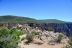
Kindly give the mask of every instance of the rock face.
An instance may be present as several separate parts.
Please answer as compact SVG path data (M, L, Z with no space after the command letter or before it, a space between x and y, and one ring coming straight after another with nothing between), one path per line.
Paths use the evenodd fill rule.
M56 32L60 32L63 33L68 36L72 36L72 23L18 23L22 25L22 27L26 25L27 25L33 28L37 28L43 31L43 30L47 30L48 32L48 30ZM0 23L0 26L5 26L9 28L15 27L14 28L19 24L17 23Z
M55 32L61 32L68 36L72 36L72 23L43 23L41 24L29 23L29 26L34 27L34 28L37 27L42 30L48 30L46 31L51 30Z

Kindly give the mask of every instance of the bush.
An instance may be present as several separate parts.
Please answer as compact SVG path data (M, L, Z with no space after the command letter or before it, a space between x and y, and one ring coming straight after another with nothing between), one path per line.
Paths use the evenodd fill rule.
M36 35L40 35L40 32L31 32L31 34L35 36Z
M48 31L53 31L55 30L51 27L48 27Z
M72 47L72 37L70 37L68 42L70 46L71 45Z
M26 38L27 40L26 44L31 43L33 40L33 36L30 32L30 34L27 34Z
M17 30L18 29L13 29L4 28L0 29L0 48L17 48L17 47L19 40L19 36L22 35L22 32Z
M71 45L67 45L62 48L72 48L72 46Z
M57 41L59 44L61 42L63 35L61 34L59 34Z

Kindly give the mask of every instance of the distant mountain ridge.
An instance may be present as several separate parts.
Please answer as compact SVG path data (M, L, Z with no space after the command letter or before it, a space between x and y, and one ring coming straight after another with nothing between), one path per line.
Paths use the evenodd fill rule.
M0 16L0 22L6 22L13 23L11 22L16 23L20 23L25 22L23 23L28 22L35 22L36 20L31 18L23 17L15 16L9 15L5 15L7 16Z
M43 20L39 20L40 22L51 23L65 23L65 21L63 21L55 19L47 19Z
M55 19L51 19L41 20L32 19L34 18L23 17L17 16L8 15L4 16L0 16L0 22L7 22L11 23L9 22L13 23L11 22L18 23L23 23L21 22L26 23L28 22L33 23L64 23L66 22L59 20Z

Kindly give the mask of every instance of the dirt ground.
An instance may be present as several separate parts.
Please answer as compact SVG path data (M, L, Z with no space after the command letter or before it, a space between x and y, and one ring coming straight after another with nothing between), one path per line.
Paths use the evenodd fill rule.
M50 45L46 43L45 43L41 45L34 44L32 43L28 45L24 45L22 41L19 45L20 47L21 48L62 48L66 45L64 44L60 44Z

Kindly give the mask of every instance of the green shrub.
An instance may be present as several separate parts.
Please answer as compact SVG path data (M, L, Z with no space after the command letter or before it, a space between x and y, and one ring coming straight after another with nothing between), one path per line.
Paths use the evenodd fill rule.
M9 34L9 30L6 28L1 28L0 31L0 37L4 37L8 35Z
M61 35L60 33L57 40L58 43L60 43L63 37L62 33Z
M72 46L71 45L67 45L62 48L72 48Z
M35 36L36 35L40 35L40 32L31 32L31 34Z
M0 48L17 48L17 47L19 40L19 36L23 34L22 32L17 30L18 29L13 29L4 28L0 29Z
M68 40L69 45L71 45L72 47L72 37L69 37L69 42Z
M53 31L55 30L51 27L48 27L48 31Z
M33 36L30 32L30 34L27 34L26 38L27 40L26 44L31 43L33 40Z

